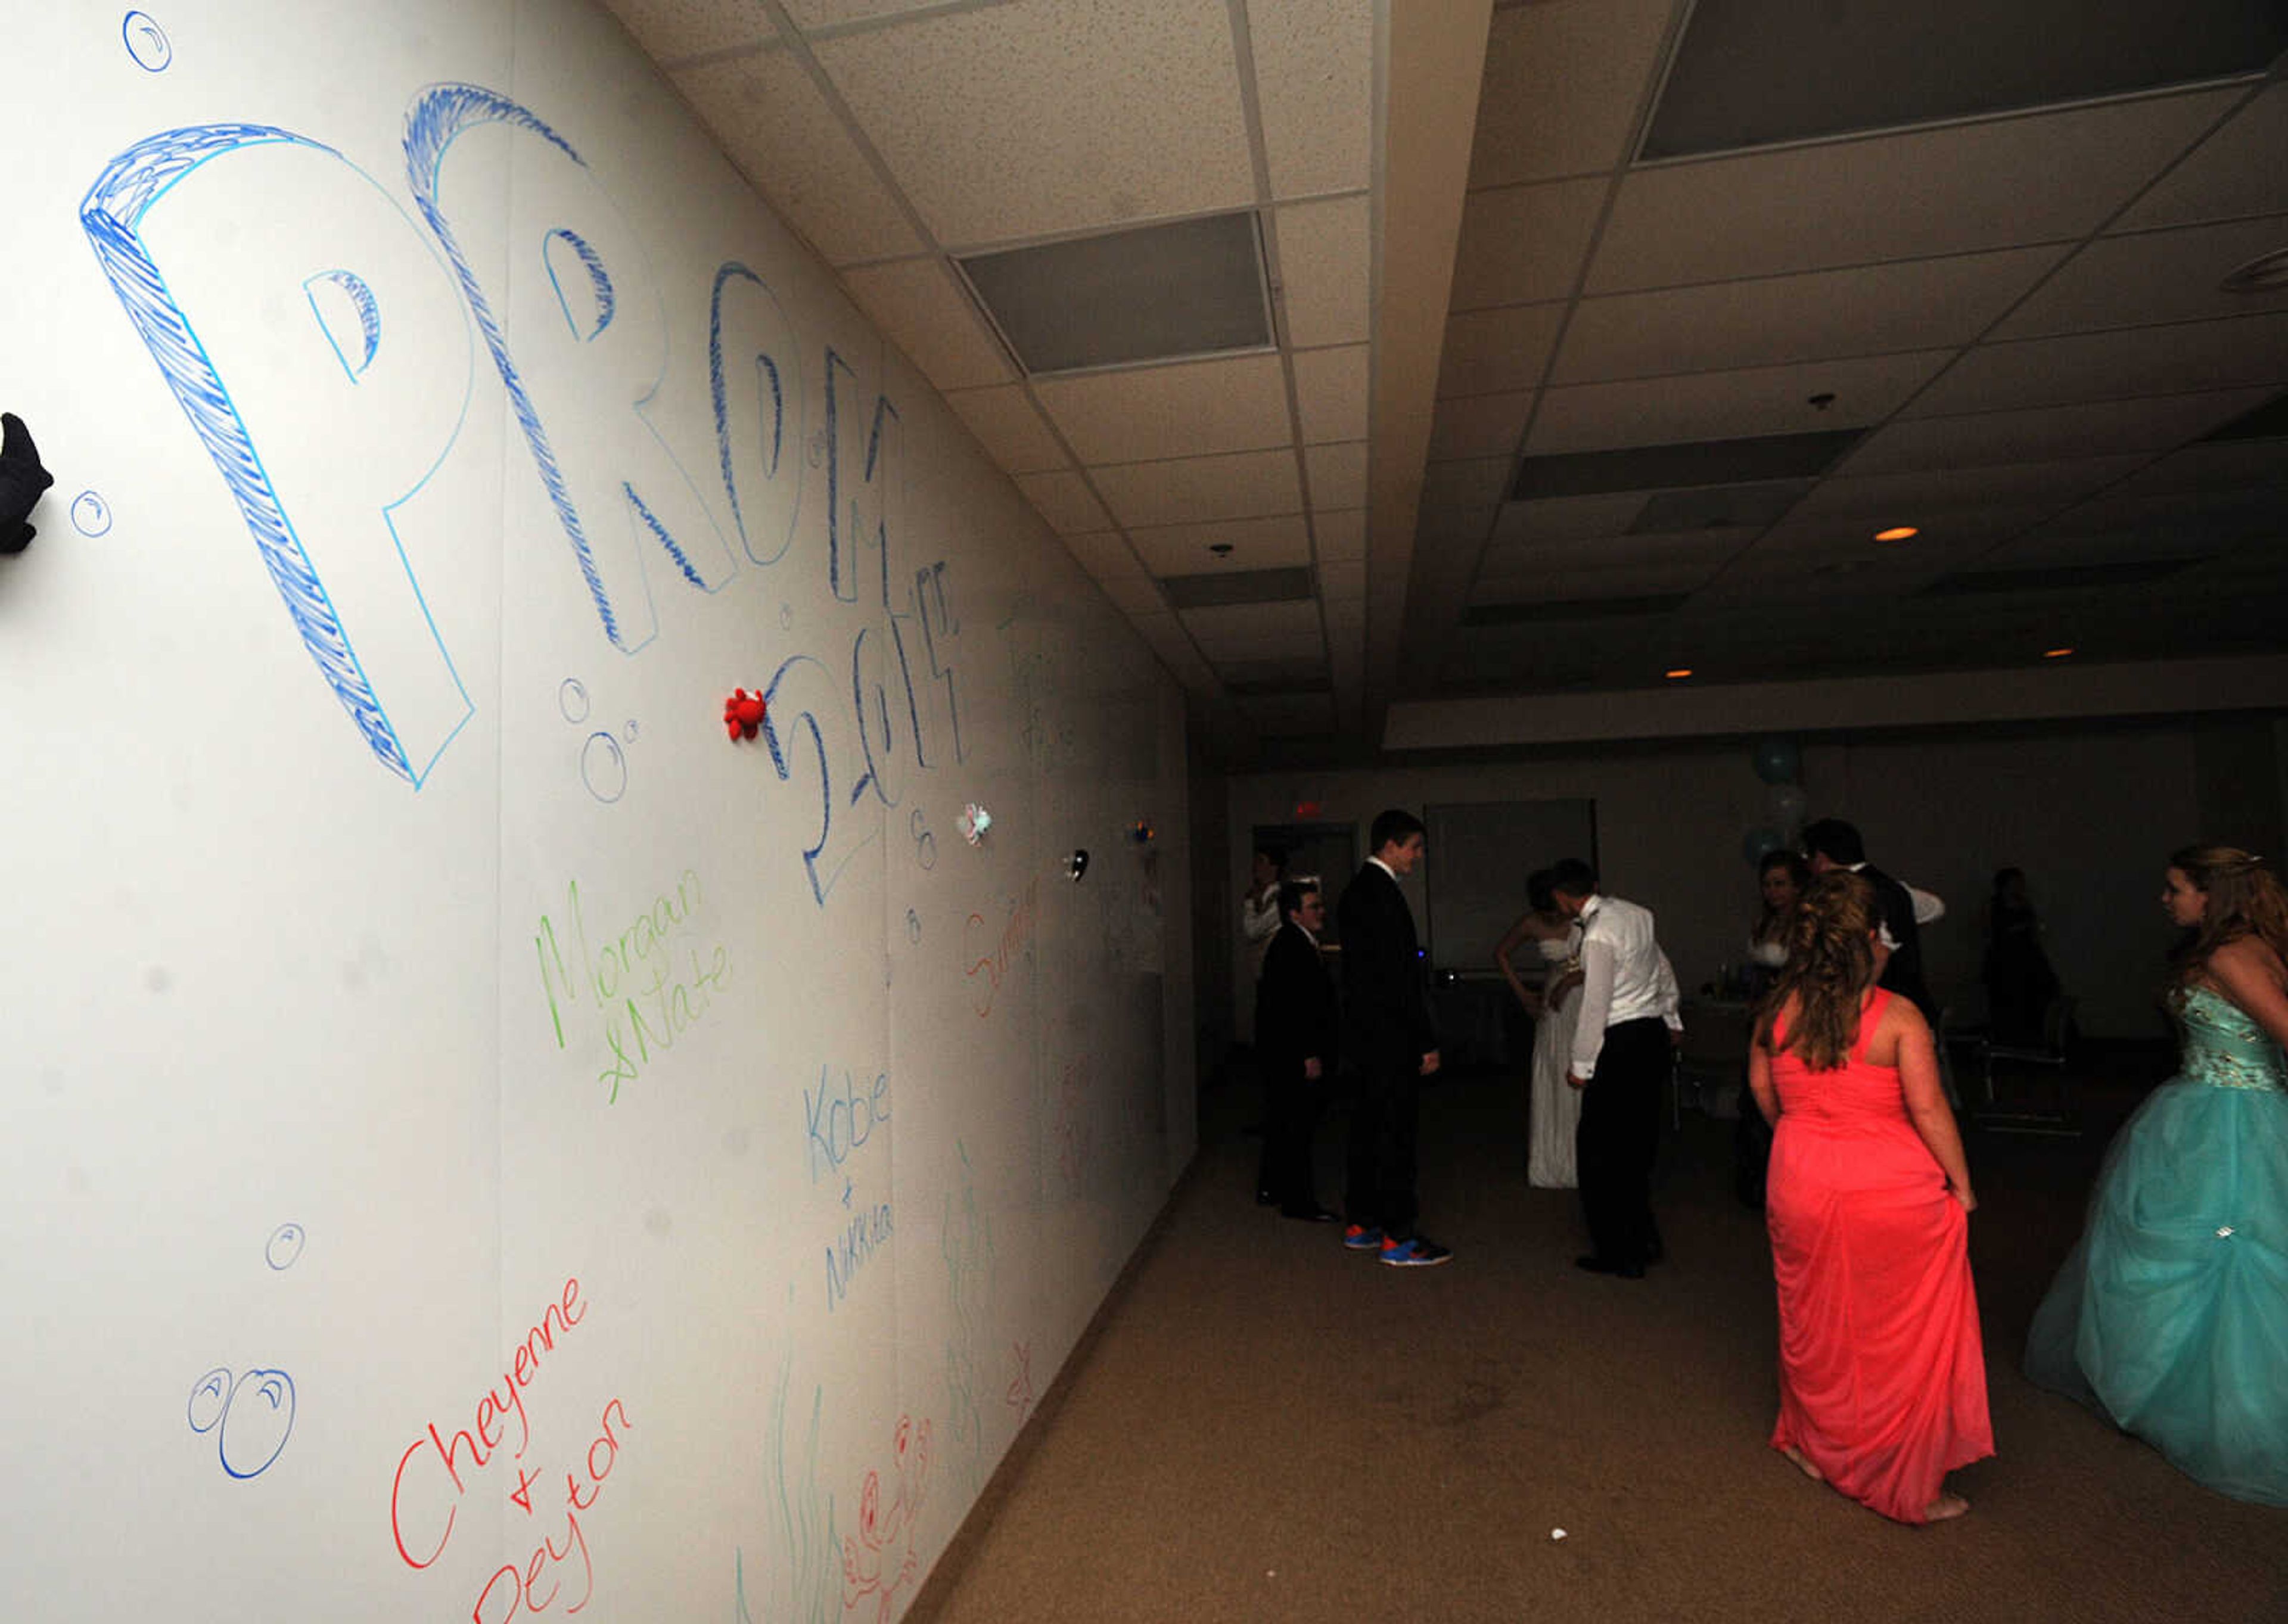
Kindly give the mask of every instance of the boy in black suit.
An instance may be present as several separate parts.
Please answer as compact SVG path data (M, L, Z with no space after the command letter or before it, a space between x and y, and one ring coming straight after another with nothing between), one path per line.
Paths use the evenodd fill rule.
M1335 989L1322 959L1317 938L1327 914L1318 882L1300 879L1282 882L1277 888L1282 924L1267 945L1257 988L1256 1051L1266 1086L1267 1118L1257 1188L1291 1218L1316 1222L1332 1221L1338 1216L1319 1205L1314 1191L1312 1137L1328 1080L1333 1076L1339 1021Z
M1448 1262L1450 1250L1416 1233L1416 1130L1420 1079L1437 1071L1440 1060L1411 911L1397 882L1421 860L1426 845L1424 825L1403 809L1390 809L1377 816L1369 834L1371 854L1343 895L1339 908L1344 1011L1344 1050L1357 1076L1357 1096L1351 1125L1344 1245L1355 1250L1376 1249L1382 1263L1402 1268Z

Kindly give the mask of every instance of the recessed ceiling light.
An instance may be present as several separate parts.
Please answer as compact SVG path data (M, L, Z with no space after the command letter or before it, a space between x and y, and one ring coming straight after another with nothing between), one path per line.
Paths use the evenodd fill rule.
M1688 678L1694 675L1693 668L1673 668L1664 672L1664 677L1671 680Z
M1912 538L1919 533L1916 526L1897 526L1876 533L1872 539L1879 543L1901 542Z
M2062 646L2045 650L2042 658L2054 660L2071 656L2076 651L2072 646Z
M2240 265L2227 275L2220 284L2222 290L2230 293L2246 293L2273 291L2288 286L2288 248L2268 253Z

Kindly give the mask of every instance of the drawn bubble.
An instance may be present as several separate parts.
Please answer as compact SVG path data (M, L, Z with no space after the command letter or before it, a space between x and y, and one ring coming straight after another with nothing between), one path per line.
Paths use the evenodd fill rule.
M106 535L112 527L113 514L106 500L91 488L82 492L74 501L69 511L72 522L83 535L92 538Z
M227 1367L217 1367L203 1376L192 1390L187 1406L187 1419L194 1432L203 1434L219 1423L229 1405L234 1380Z
M128 52L139 67L153 74L163 72L171 65L172 55L171 44L163 28L145 12L135 10L127 12L123 20L122 36Z
M624 725L624 733L628 742L632 743L639 737L639 725L635 719L630 718Z
M616 803L624 794L628 780L624 755L616 740L607 732L592 733L582 750L581 772L589 792L602 803Z
M306 1241L306 1234L301 1226L290 1222L280 1225L272 1234L266 1248L266 1259L273 1271L282 1271L292 1266L300 1255Z
M560 686L560 709L568 722L576 725L585 721L590 712L590 698L584 685L576 678L567 678Z
M247 1371L233 1393L222 1420L218 1450L225 1470L235 1478L250 1478L266 1469L282 1450L293 1426L296 1406L295 1384L285 1372L271 1368Z

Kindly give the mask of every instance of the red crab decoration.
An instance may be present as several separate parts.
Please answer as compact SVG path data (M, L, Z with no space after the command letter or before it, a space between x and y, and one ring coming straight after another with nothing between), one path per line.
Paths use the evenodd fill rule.
M742 686L725 701L723 717L729 738L734 741L754 739L767 715L767 703L761 693L751 694Z

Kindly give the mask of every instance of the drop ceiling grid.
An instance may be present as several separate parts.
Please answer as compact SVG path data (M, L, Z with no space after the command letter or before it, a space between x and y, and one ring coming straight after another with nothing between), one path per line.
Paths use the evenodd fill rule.
M2245 92L2209 91L2159 95L2120 102L1639 167L1625 179L1591 273L1588 292L1596 296L2084 240L2109 220L2220 121Z

